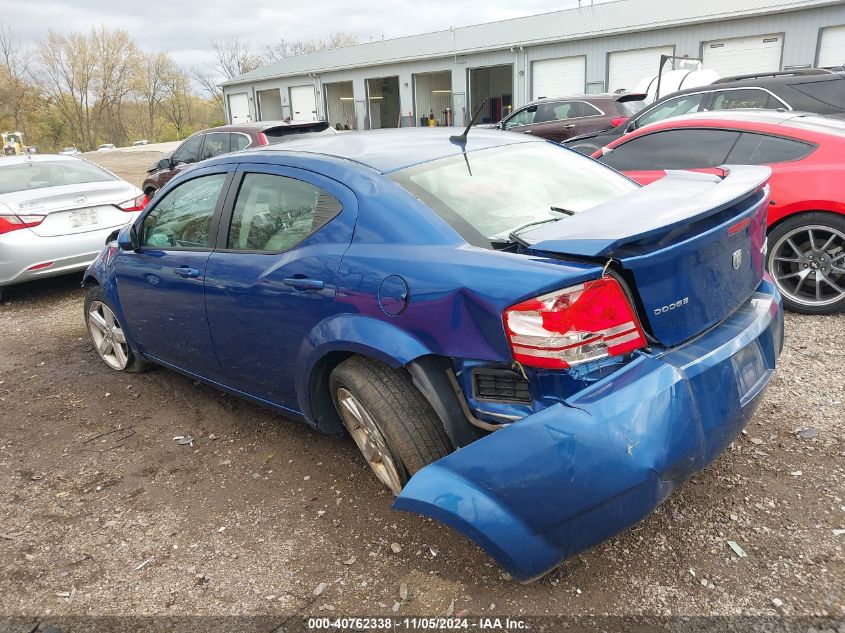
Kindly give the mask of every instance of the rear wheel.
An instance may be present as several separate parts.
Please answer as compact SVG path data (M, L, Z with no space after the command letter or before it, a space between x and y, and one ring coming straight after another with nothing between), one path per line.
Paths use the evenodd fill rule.
M140 372L149 368L150 364L141 357L129 344L122 327L100 286L96 285L89 288L86 294L84 307L86 324L97 351L103 361L114 370L132 373Z
M785 306L794 311L809 314L828 314L845 309L845 216L820 212L808 212L789 218L776 226L769 235L768 269L784 299Z
M335 368L330 377L330 388L335 405L347 430L379 480L397 496L410 476L428 464L447 455L453 450L440 420L425 398L413 384L408 375L366 358L352 357Z

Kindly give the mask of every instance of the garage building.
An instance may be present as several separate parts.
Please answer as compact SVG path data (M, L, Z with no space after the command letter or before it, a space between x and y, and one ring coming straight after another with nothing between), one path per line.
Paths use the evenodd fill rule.
M662 55L697 58L722 76L795 70L817 66L834 67L845 65L845 0L620 0L590 4L584 0L581 7L532 16L356 45L288 58L263 66L223 84L227 119L232 123L290 117L296 120L324 120L342 129L366 129L428 125L465 125L471 113L484 104L479 121L494 122L533 99L581 93L632 90L643 77L656 74Z

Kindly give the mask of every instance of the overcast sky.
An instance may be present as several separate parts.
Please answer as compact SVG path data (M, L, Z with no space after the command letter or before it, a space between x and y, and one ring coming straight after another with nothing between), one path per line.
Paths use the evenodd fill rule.
M24 42L40 39L51 29L59 32L86 31L95 25L126 29L143 50L167 50L176 61L186 67L203 66L211 61L208 45L212 38L236 34L249 42L253 50L283 38L289 40L319 38L337 31L351 32L362 41L421 33L539 13L578 6L577 0L522 0L518 1L462 0L324 0L309 1L252 0L0 0L0 19L19 32Z

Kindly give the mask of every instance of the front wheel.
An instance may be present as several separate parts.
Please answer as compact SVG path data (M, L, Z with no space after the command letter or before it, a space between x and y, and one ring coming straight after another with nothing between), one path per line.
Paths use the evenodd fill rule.
M441 421L426 399L414 385L407 374L363 357L352 357L336 367L330 375L330 389L336 408L347 430L379 480L397 495L411 476L426 465L446 456L453 450Z
M89 288L86 294L84 308L86 324L97 351L103 361L111 368L117 371L125 371L131 373L141 372L149 368L150 364L139 355L130 345L125 335L123 328L109 303L105 294L99 284Z
M769 234L768 269L783 297L785 306L790 310L807 314L829 314L845 309L845 216L821 212L809 212L793 216L778 224Z

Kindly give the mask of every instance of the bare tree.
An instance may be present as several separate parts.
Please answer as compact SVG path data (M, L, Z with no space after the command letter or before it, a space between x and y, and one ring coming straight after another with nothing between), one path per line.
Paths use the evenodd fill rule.
M227 80L235 78L256 68L262 63L260 56L251 53L249 44L240 40L237 36L211 40L211 46L216 58L214 69L217 74L221 75Z
M39 98L38 90L31 78L29 53L21 45L20 39L14 31L7 25L0 23L0 119L9 118L13 120L15 129L27 134L27 115L33 108L34 102Z
M164 51L143 54L143 61L135 82L135 92L145 105L147 117L146 135L151 139L156 138L156 116L160 109L161 102L168 96L168 83L172 81L173 75L180 72L172 58Z
M261 56L263 63L269 63L293 56L358 44L359 40L355 35L343 32L337 32L324 39L296 40L280 40L274 44L266 46L263 50Z
M178 138L182 139L186 131L192 125L192 109L194 98L192 91L191 80L189 76L177 68L171 73L165 76L164 85L164 97L162 101L162 106L165 117L175 127Z

